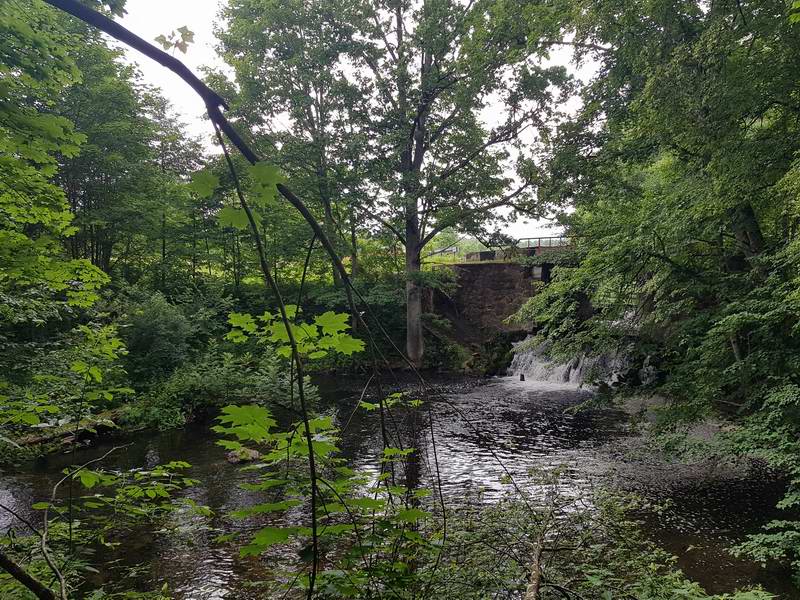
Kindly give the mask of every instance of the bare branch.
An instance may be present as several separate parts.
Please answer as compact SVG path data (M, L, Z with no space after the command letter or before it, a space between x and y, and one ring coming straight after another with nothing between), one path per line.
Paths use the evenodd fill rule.
M564 40L540 40L537 45L546 46L558 45L567 46L571 46L575 48L593 50L602 53L607 53L612 52L613 48L601 46L593 43L568 41Z
M532 124L522 125L531 115L526 112L526 116L515 121L508 123L494 132L486 141L464 157L454 165L445 169L437 176L433 178L432 184L427 191L434 189L438 183L445 180L465 167L470 164L473 160L492 146L501 143L511 141Z
M462 218L504 206L513 206L517 208L512 202L513 199L521 194L526 189L530 187L531 181L526 183L500 199L485 205L467 210L459 214ZM434 236L453 223L444 222L434 227L423 239L420 243L421 248L428 244Z

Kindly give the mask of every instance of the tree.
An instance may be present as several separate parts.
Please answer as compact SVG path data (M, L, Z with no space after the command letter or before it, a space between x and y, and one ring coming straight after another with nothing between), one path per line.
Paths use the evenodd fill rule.
M368 159L357 173L364 181L351 187L359 210L393 232L406 249L407 353L414 363L420 365L423 355L421 253L436 234L449 226L476 233L493 220L502 219L493 210L503 206L535 213L533 190L535 171L531 155L522 142L544 135L548 121L557 117L553 102L568 79L563 68L538 66L532 58L544 55L545 46L527 42L526 25L516 20L516 5L483 1L466 5L450 0L428 0L418 3L398 2L300 3L304 8L269 2L261 22L261 4L237 0L225 13L231 24L220 36L247 99L258 98L262 121L286 110L295 136L308 137L319 165L331 135L357 140ZM339 124L346 116L349 130Z
M115 269L123 271L129 279L135 277L137 270L149 265L163 290L168 268L168 233L179 236L180 224L193 220L181 182L199 164L200 148L196 141L186 139L166 102L159 93L142 85L134 68L121 62L121 52L110 49L99 34L90 32L86 26L70 23L83 42L82 50L75 57L77 67L84 74L85 85L71 87L59 101L58 112L69 119L86 138L79 156L65 157L58 179L68 197L78 230L68 243L72 257L86 258L107 273Z
M353 129L354 113L366 107L354 79L346 73L345 58L356 45L357 3L325 0L278 2L262 2L255 0L233 0L221 11L229 26L217 32L223 56L234 70L238 87L234 109L257 134L257 146L270 155L277 151L276 158L292 178L293 185L301 195L319 200L326 235L340 248L349 248L352 272L356 264L356 217L349 198L362 186L354 174L359 162L359 134ZM340 274L333 268L333 279L338 283Z
M559 352L599 352L615 346L626 348L637 367L646 361L658 374L651 387L672 400L663 425L670 426L716 414L736 420L738 430L726 440L736 452L756 454L787 473L793 483L781 506L798 505L797 427L788 415L797 414L800 353L798 162L798 73L800 69L800 37L783 0L715 2L709 5L695 0L672 0L663 2L563 3L562 27L573 30L576 42L601 48L597 75L582 91L583 109L553 137L539 196L554 207L574 206L574 213L565 217L580 262L556 270L555 282L527 304L519 316L535 323ZM796 543L800 524L789 520L772 524L772 532L757 536L745 549L757 558L792 558L797 565ZM592 315L581 314L580 297L591 300Z
M22 323L40 323L54 316L66 305L88 306L97 298L96 292L107 278L85 260L66 258L61 250L61 240L73 234L72 215L63 193L51 180L58 170L57 157L75 157L84 138L67 119L53 113L53 108L64 89L80 80L80 74L67 52L71 38L38 3L26 13L17 3L4 0L0 5L3 43L0 47L0 223L0 295L3 299L0 315L4 326ZM13 345L2 345L13 352Z

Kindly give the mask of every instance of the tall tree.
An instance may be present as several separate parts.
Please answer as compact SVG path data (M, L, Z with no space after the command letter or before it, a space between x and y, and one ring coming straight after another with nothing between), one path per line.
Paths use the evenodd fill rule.
M143 220L151 229L156 227L157 213L145 204L155 199L156 190L148 186L147 178L152 172L154 127L145 115L141 100L133 85L133 68L119 63L119 53L108 48L101 36L78 25L76 33L86 42L80 53L75 56L77 66L84 75L84 85L71 87L60 102L59 113L71 120L86 139L80 155L65 159L58 178L67 195L79 230L70 241L70 251L74 257L86 257L107 273L111 270L115 247L130 242L134 225L141 227Z
M354 79L348 76L344 58L355 47L357 13L355 2L326 0L276 2L256 0L233 0L221 11L229 26L217 32L223 56L234 70L238 87L234 109L257 133L257 143L267 155L275 155L283 168L292 176L293 186L302 194L318 201L326 234L340 248L349 248L353 264L355 255L355 225L347 197L358 184L352 177L353 166L360 154L352 149L360 139L353 132L353 113L365 104ZM338 272L333 268L334 281L338 281Z
M437 233L448 227L475 232L501 217L494 210L504 206L535 213L534 193L535 171L531 153L522 144L534 142L557 116L554 101L568 80L563 68L542 66L533 58L544 55L546 46L528 41L526 24L518 20L515 4L487 1L464 4L451 0L328 3L318 2L292 4L236 0L226 12L229 28L220 34L246 94L255 90L270 102L256 102L254 106L270 106L265 116L273 119L285 112L295 131L307 137L317 153L311 153L319 165L325 141L333 136L358 139L366 160L357 172L364 180L351 187L361 215L369 216L393 232L406 250L407 352L414 364L421 364L424 351L422 320L421 252ZM342 126L335 113L346 117L350 127Z
M86 139L78 156L64 156L57 180L67 194L78 231L67 243L72 257L88 259L106 273L116 272L131 281L143 275L152 275L163 290L171 263L180 256L187 258L182 248L190 246L185 239L167 240L169 236L183 238L182 228L193 219L183 183L198 165L201 154L200 144L182 134L182 125L171 113L169 105L157 91L143 86L134 66L123 64L120 51L111 49L102 37L82 24L69 20L67 25L81 41L81 51L74 54L75 63L83 76L84 85L71 87L60 97L57 112L70 120Z
M40 322L45 318L39 311L52 312L65 302L88 305L94 300L98 288L107 278L84 259L71 260L62 253L62 240L74 232L71 214L63 192L50 180L58 171L58 157L75 157L85 137L77 133L69 120L54 113L59 98L66 88L80 81L80 73L66 49L73 47L74 41L45 8L37 3L24 11L17 2L3 0L0 4L0 30L4 42L0 46L0 293L3 297L0 319L3 323Z

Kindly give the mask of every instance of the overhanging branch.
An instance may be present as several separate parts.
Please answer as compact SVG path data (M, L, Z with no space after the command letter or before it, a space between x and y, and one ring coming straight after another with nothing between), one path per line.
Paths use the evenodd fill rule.
M227 104L221 96L212 90L195 75L179 60L148 42L108 17L81 4L75 0L43 0L48 4L68 13L106 33L121 42L137 50L175 73L194 89L196 93L202 97L207 107L228 108Z

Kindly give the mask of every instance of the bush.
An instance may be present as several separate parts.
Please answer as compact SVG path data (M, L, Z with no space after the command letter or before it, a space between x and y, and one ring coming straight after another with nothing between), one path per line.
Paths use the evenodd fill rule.
M196 329L178 307L169 303L161 293L156 292L140 303L132 305L123 319L121 333L129 352L124 362L133 383L139 389L145 388L149 383L169 375L189 358L190 341Z
M248 354L238 357L228 353L223 353L213 350L199 359L182 365L167 378L156 384L129 409L126 419L131 425L164 429L180 426L221 406L238 403L258 403L268 405L289 405L288 370L272 355L259 360ZM311 401L316 401L316 390L308 383L305 389Z

